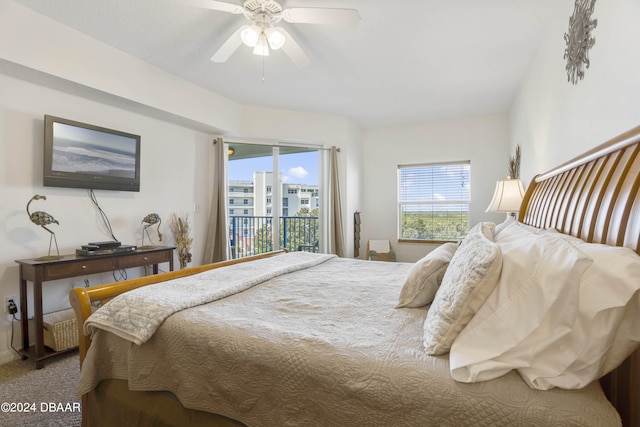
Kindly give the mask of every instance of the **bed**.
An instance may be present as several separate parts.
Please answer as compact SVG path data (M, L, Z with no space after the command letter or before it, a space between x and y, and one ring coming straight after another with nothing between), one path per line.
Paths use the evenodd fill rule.
M69 297L79 320L81 371L79 390L83 396L83 422L87 425L324 425L436 425L440 426L553 425L640 426L640 351L634 351L640 293L627 288L628 300L615 337L619 366L598 381L582 384L570 375L544 376L521 367L501 370L511 349L498 358L486 351L496 346L475 343L485 323L497 322L489 305L499 302L503 262L522 246L508 241L512 228L558 245L584 248L583 244L617 247L632 264L640 251L640 126L553 170L531 180L517 223L476 225L462 244L450 246L451 256L431 278L438 284L432 304L402 307L406 282L419 264L391 263L345 259L319 254L277 252L95 287L73 289ZM448 310L450 284L459 282L452 266L461 264L461 253L493 257L480 279L468 276L479 283L494 282L482 296L471 293L473 311L463 315L434 317ZM578 259L563 258L571 267L557 271L582 269L569 277L582 288L581 276L593 266L575 249ZM569 326L560 333L541 337L548 347L581 338ZM500 251L473 252L472 239L489 240L506 239ZM550 316L541 316L537 334L559 313L569 312L551 304ZM563 286L556 301L577 296L576 286ZM590 362L596 371L608 370L611 357L605 362ZM445 325L444 334L430 329L439 322L452 322L456 327ZM554 385L563 381L581 385L568 390ZM509 360L521 360L523 340L513 347L521 350ZM104 305L92 315L92 305L98 301ZM534 274L551 274L551 268Z

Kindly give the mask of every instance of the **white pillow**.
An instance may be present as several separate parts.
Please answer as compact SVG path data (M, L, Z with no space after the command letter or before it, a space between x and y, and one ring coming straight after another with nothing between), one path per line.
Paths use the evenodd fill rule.
M640 344L640 256L628 248L587 243L579 239L558 233L556 234L593 259L593 263L581 277L578 316L570 334L561 342L556 343L562 348L561 354L567 366L563 369L554 362L560 355L548 353L540 360L540 364L550 365L556 369L547 369L542 372L532 369L521 372L534 387L544 389L555 387L568 388L582 388L594 380L603 376L621 364Z
M534 227L520 222L514 219L508 220L496 226L494 233L494 241L497 243L508 241L512 241L525 238L529 238L532 234L541 234L546 232L547 230Z
M548 233L539 234L518 226L512 235L502 234L498 241L502 255L502 271L498 285L463 331L459 335L451 347L450 362L451 375L455 380L465 382L485 381L501 376L513 369L537 369L541 360L546 359L546 354L557 356L556 365L568 365L562 358L562 349L558 346L571 332L578 315L579 285L581 275L592 262L588 257L558 236Z
M396 308L413 308L426 306L432 302L441 283L446 270L458 246L457 243L450 242L439 246L414 264L407 273L403 287Z
M511 216L509 216L501 223L496 225L494 229L494 242L495 240L499 234L503 232L503 230L518 220Z
M480 307L496 285L501 270L501 260L500 251L497 244L492 241L495 224L491 223L479 223L471 229L453 256L427 315L424 326L424 345L428 354L433 355L443 354L449 351L454 340Z

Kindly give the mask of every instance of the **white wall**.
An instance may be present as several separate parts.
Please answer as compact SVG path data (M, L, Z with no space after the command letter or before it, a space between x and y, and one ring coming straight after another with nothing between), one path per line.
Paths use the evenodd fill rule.
M148 213L157 212L163 220L161 231L165 237L163 243L172 244L173 240L168 227L170 213L189 213L196 236L206 225L206 217L193 212L194 202L207 203L197 171L206 169L211 135L33 84L0 74L0 201L0 242L0 293L2 300L8 295L19 296L19 270L14 260L42 256L48 253L49 233L30 222L24 206L35 193L45 195L48 200L33 202L31 210L43 210L53 215L60 224L49 226L56 234L61 254L73 253L80 245L93 241L112 240L102 223L97 210L91 202L88 190L47 187L42 187L43 151L43 115L50 114L141 135L141 192L95 191L99 204L108 217L116 237L125 244L141 245L141 220ZM44 308L46 312L68 307L68 291L75 286L84 286L85 277L45 283ZM0 327L0 360L14 356L8 350L8 317L4 315ZM92 285L115 281L110 273L86 277ZM193 249L194 260L201 259L204 242L196 238ZM139 276L143 270L128 270L130 277ZM150 235L158 243L154 228ZM20 327L16 323L17 333L20 337ZM17 338L13 341L17 346L21 339Z
M401 164L414 164L471 160L471 196L470 219L471 224L483 221L499 222L505 219L503 214L488 214L484 212L492 198L496 181L508 176L509 141L508 116L487 116L365 131L364 140L364 179L365 200L362 216L362 247L366 248L366 242L371 239L390 239L395 249L399 261L413 262L433 249L433 245L418 243L397 243L397 166Z
M212 92L203 89L127 54L35 12L10 0L0 0L0 66L3 61L33 70L83 87L95 91L125 100L151 113L160 113L164 116L188 120L219 131L236 131L239 120L240 105Z
M561 0L565 5L566 15L558 17L549 25L550 29L537 57L532 63L529 73L511 110L511 145L518 143L522 146L522 176L526 183L536 174L544 172L565 161L640 124L640 57L638 45L640 38L640 3L636 0L612 0L596 2L593 16L598 22L592 34L595 38L595 45L589 52L590 66L585 72L585 77L575 85L568 82L563 57L565 46L563 36L568 30L568 19L573 11L573 0Z

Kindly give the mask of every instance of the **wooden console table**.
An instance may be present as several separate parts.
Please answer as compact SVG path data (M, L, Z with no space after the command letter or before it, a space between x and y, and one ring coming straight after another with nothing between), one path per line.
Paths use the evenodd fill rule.
M56 352L44 346L42 283L48 281L69 278L150 265L153 265L153 274L158 274L158 264L168 262L170 271L174 269L173 252L176 247L156 246L129 252L105 255L87 256L66 255L59 259L53 260L42 260L32 259L16 260L20 267L20 308L23 344L20 352L24 358L29 358L36 361L36 369L44 367L44 360L50 357L73 349ZM28 323L27 281L31 281L33 285L35 331L35 346L30 346Z

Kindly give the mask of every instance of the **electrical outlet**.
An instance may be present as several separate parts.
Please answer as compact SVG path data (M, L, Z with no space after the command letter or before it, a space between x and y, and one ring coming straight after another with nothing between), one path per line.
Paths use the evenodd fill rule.
M15 306L17 310L18 304L18 300L16 296L6 296L5 298L4 311L5 313L9 313L9 301L11 301L12 300L15 305Z

